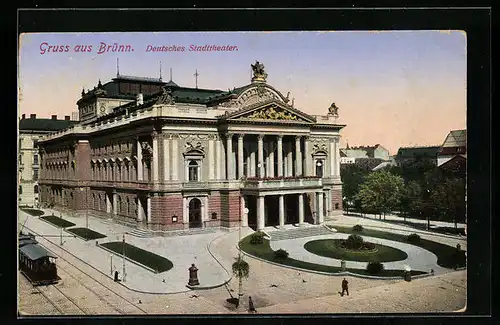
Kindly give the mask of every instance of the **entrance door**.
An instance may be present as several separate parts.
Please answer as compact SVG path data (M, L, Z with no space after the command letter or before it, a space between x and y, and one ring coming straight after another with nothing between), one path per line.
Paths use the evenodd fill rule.
M195 228L202 227L201 212L201 202L199 199L195 198L190 201L189 206L189 227L191 228Z

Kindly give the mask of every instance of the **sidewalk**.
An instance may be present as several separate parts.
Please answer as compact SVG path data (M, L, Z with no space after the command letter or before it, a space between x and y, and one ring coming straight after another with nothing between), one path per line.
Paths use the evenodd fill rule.
M156 274L136 264L125 260L126 280L122 284L131 289L139 292L160 294L184 292L191 290L186 287L189 277L188 269L192 263L196 264L199 270L198 275L201 287L212 287L222 285L230 279L230 275L211 255L208 251L208 244L215 238L225 233L220 230L214 233L174 237L164 237L140 238L125 234L126 242L138 247L169 259L174 264L173 268L165 272ZM87 263L91 265L112 278L112 271L117 270L121 279L123 275L123 259L118 256L98 247L95 240L85 241L79 238L63 237L63 248ZM55 244L60 245L60 229L50 224L19 210L19 219L20 227L26 222L25 227L41 235L49 235L45 238ZM113 241L121 241L124 232L130 232L133 228L115 224L103 223L103 220L89 215L89 228L108 236L98 240L100 244ZM76 224L74 227L85 227L85 218L68 216L63 214L63 218ZM53 210L43 209L47 215L51 215ZM62 232L66 236L70 236L70 233ZM61 215L57 212L53 212L57 216Z

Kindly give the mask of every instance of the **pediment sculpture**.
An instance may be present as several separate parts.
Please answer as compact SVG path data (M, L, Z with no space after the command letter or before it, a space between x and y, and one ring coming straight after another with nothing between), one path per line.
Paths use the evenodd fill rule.
M331 115L338 116L338 109L339 109L336 105L335 103L332 103L328 110L329 110L329 113L327 114Z
M153 150L151 146L148 142L141 142L142 150L143 155L151 155L153 154Z
M298 120L297 116L281 108L275 107L276 106L272 106L267 108L255 111L246 118L254 119L258 119L279 120Z
M322 151L327 152L327 147L325 143L316 143L312 145L313 152L317 152Z
M158 104L164 104L171 105L175 104L175 101L172 94L172 90L169 88L162 88L163 93L162 94L158 99L156 102Z
M202 142L198 142L194 144L192 142L188 141L187 141L185 145L186 149L186 152L189 152L194 150L197 151L204 152L204 149L201 143Z
M256 80L261 81L265 81L268 75L267 74L264 70L264 65L258 61L256 61L256 63L251 65L253 72L253 76L252 81Z

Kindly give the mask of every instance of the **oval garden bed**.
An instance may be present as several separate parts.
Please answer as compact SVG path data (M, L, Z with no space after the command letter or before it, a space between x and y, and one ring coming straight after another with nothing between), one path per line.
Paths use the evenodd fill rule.
M342 260L363 262L367 262L375 260L382 262L390 262L404 260L409 256L403 251L384 245L369 243L374 246L366 249L357 250L344 247L343 246L344 239L325 239L323 240L315 240L305 243L304 248L309 252L320 256Z
M252 238L255 234L251 234L240 241L239 245L242 251L243 251L250 255L275 263L307 270L329 273L339 273L343 271L340 267L317 264L298 260L289 257L283 258L277 258L275 251L270 247L269 240L262 238L261 241L255 241L252 244ZM394 277L403 276L405 270L383 270L376 276L383 277ZM348 268L345 270L353 274L368 275L372 275L364 269ZM410 274L415 275L427 274L426 272L412 270Z

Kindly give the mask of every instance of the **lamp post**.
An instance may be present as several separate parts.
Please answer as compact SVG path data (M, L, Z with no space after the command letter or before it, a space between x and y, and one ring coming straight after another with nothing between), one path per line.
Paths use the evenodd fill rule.
M122 255L123 259L122 260L123 278L123 282L126 282L126 278L125 263L125 232L123 235L122 251Z
M430 221L429 204L429 196L430 190L428 189L426 189L426 194L427 192L426 198L427 202L426 203L426 208L427 224L427 230L430 230Z
M113 275L113 256L111 253L110 258L110 274Z

